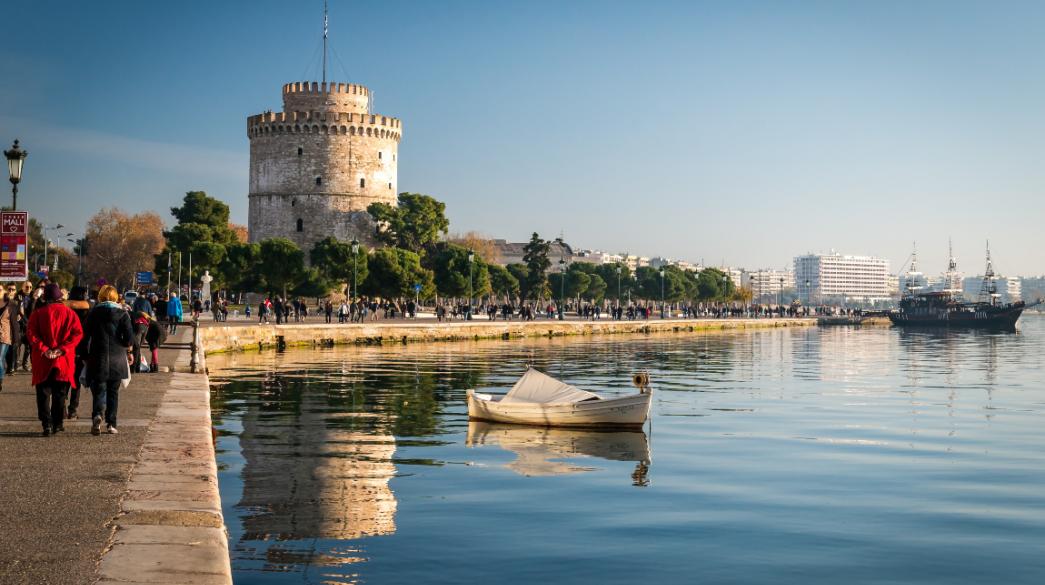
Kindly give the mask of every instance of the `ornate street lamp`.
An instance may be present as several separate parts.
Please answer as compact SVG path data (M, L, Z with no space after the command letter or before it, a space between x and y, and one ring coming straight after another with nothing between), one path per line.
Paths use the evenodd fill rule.
M564 311L565 289L565 280L566 262L563 256L561 257L559 263L560 269L561 291L560 299L558 308L559 320L564 320Z
M780 276L779 281L780 286L778 292L778 306L782 305L782 294L784 283L784 278Z
M24 161L28 154L27 152L19 147L19 142L16 138L11 149L3 152L8 161L9 175L9 179L12 184L12 191L13 195L12 204L12 210L17 210L17 199L18 185L21 179Z
M806 279L805 281L806 297L807 295L806 301L806 305L809 306L811 302L811 292L810 285L811 283L809 279Z
M616 267L616 273L618 277L618 289L617 302L617 306L620 307L621 303L621 283L622 267L619 263Z
M469 249L467 259L468 257L469 269L469 302L467 312L466 319L471 320L472 318L473 296L473 268L475 255L473 250Z
M357 264L359 244L358 240L354 239L350 242L353 259L353 285L352 290L349 295L349 301L351 302L353 298L353 294L358 294L357 285Z
M659 272L661 279L661 311L661 318L664 319L665 317L665 270L662 266Z

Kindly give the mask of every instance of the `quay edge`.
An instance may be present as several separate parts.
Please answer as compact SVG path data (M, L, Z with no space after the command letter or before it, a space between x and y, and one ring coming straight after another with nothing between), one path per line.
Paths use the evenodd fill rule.
M337 324L311 323L231 325L211 324L200 327L200 343L207 354L277 348L359 344L481 340L486 339L510 339L542 337L664 333L683 333L725 330L816 326L816 318L768 318L764 319L658 319L627 321L493 321L479 320L444 323L407 321L381 321L359 324Z

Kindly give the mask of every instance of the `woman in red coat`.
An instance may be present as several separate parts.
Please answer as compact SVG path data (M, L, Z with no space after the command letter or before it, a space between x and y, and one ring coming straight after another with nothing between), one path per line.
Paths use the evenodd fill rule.
M43 304L33 311L28 322L27 335L31 349L32 371L32 384L36 386L38 416L43 426L44 437L64 430L65 398L69 389L77 383L75 376L75 349L84 333L75 313L61 302L63 295L59 286L52 283L45 288L41 299Z

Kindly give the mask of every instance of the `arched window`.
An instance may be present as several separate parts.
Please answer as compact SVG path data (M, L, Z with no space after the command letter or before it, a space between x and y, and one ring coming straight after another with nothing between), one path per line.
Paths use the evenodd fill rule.
M361 178L360 181L360 188L365 188L365 178Z
M304 148L300 147L297 150L297 154L298 156L302 156L303 154L303 149Z
M299 232L303 232L303 219L299 218L296 222L296 231Z
M315 180L315 184L318 186L322 185L322 178L320 177L316 177Z

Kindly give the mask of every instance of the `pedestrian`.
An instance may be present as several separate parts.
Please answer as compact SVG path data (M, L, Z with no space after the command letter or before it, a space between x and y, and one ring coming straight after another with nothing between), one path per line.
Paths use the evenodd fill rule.
M27 332L32 352L32 383L36 389L38 417L43 427L43 436L47 436L64 430L65 401L69 388L77 383L75 376L75 349L84 334L76 314L62 303L61 288L55 284L47 284L41 296L41 303L34 310L28 322Z
M183 315L183 309L182 304L176 292L171 292L167 307L167 314L169 325L169 332L172 334L176 334L178 324L181 320Z
M126 351L132 346L134 333L130 314L118 303L119 295L116 289L110 285L105 285L98 291L98 302L88 315L85 333L87 349L86 376L90 383L93 395L92 424L91 434L99 435L104 416L108 434L117 434L117 423L119 392L125 380L131 378Z
M134 327L133 360L132 366L134 371L139 371L142 364L142 357L141 348L145 342L144 338L150 321L153 317L153 312L152 305L146 297L143 290L132 304L131 316Z
M83 338L77 345L75 353L75 378L77 382L70 387L66 418L70 420L78 419L77 413L82 386L81 380L86 361L86 345ZM85 329L87 315L91 307L88 297L88 291L85 287L77 286L71 290L69 297L65 304L76 314L82 329Z
M17 288L13 285L9 285L4 291L0 308L0 392L3 388L3 378L5 373L6 357L20 334L18 322L21 314L21 305L17 298Z
M150 321L146 334L146 341L150 350L151 354L150 372L155 373L159 371L158 360L158 349L166 340L166 331L159 321L154 319Z

